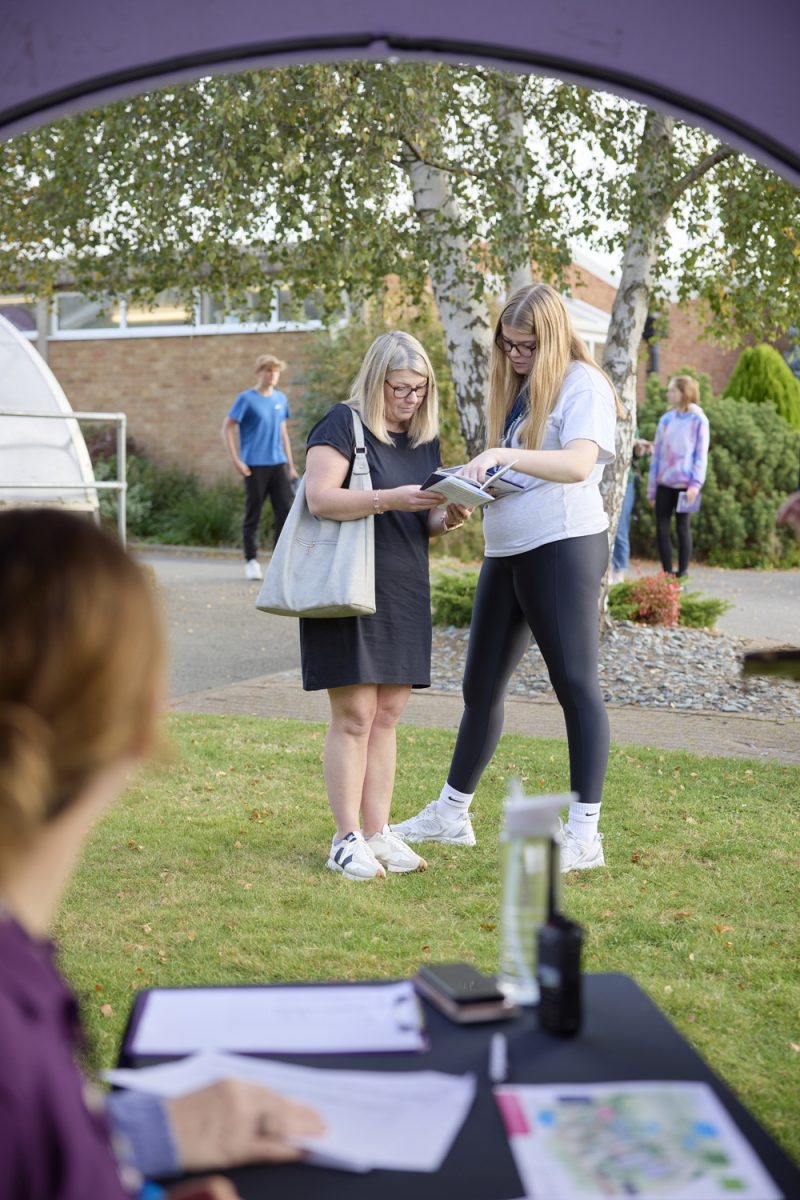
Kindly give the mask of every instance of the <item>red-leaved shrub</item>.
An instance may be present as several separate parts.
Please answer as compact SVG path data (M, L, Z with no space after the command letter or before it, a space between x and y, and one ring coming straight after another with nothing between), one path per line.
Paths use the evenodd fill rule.
M649 624L671 627L677 625L680 612L680 583L675 576L662 572L655 575L638 578L631 583L631 599L636 608L634 619Z

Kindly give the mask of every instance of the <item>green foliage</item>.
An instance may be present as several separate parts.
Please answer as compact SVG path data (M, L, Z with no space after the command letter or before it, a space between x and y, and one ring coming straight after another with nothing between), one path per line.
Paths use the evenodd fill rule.
M790 566L798 562L798 546L790 530L775 527L775 515L782 500L796 487L800 460L800 436L771 405L756 405L728 397L712 398L707 378L684 368L679 373L695 374L701 384L701 402L710 424L709 466L700 511L692 517L693 553L698 560L729 567ZM646 558L657 558L653 509L647 502L643 480L631 525L632 552ZM641 437L653 440L658 419L667 408L666 390L653 375L647 384L647 398L638 415Z
M677 581L662 574L635 580L629 580L610 586L608 594L609 613L613 619L639 621L648 624L678 625L685 627L708 629L713 628L718 618L732 606L730 602L720 599L702 596L698 593L681 593ZM659 619L662 612L668 619Z
M714 627L718 618L732 607L732 603L718 598L704 597L695 592L683 592L680 597L680 606L679 625L687 627L708 629Z
M725 395L755 404L772 403L783 418L796 430L800 430L800 382L779 352L769 345L762 344L743 350L724 390Z
M243 504L242 489L229 481L206 486L195 476L178 468L162 468L138 452L127 456L127 528L129 538L173 545L233 545L239 543ZM112 455L94 462L95 478L100 479L116 479L116 456ZM116 494L102 491L100 500L101 518L108 523L116 523ZM267 510L267 529L272 518L271 510Z
M431 588L431 600L433 621L435 625L452 626L463 628L470 626L475 591L478 578L477 572L464 570L445 574L439 574L434 577Z

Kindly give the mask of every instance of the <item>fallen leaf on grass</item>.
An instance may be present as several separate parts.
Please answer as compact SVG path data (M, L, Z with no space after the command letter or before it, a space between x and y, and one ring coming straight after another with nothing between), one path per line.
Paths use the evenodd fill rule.
M480 929L487 932L496 930L496 923L485 923L480 925Z
M789 1042L789 1045L792 1050L797 1053L800 1053L800 1044L792 1042Z
M675 919L685 919L691 916L691 910L679 910L674 913Z
M713 926L713 930L718 933L724 933L733 931L735 927L725 924L716 924Z
M112 1005L107 1003L100 1006L100 1012L102 1016L106 1018L110 1018L113 1014L113 1009Z

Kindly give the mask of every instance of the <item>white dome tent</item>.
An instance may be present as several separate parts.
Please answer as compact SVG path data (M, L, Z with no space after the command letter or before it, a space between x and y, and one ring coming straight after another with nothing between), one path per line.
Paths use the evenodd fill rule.
M99 516L98 488L119 491L119 528L121 539L125 541L124 472L125 414L93 413L75 413L55 375L31 345L9 321L0 315L0 506L38 504L63 507ZM78 418L116 422L118 432L118 480L114 483L96 483L92 466Z

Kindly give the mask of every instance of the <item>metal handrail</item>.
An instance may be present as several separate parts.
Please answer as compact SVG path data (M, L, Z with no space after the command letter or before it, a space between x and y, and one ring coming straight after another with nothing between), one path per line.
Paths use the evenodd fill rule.
M70 420L102 422L109 421L116 425L117 480L76 484L60 484L49 482L44 484L0 482L0 490L18 490L25 489L45 491L66 491L110 490L118 492L117 513L117 527L121 545L126 546L126 495L127 491L126 470L126 414L101 412L47 412L0 410L0 417Z

